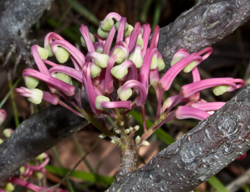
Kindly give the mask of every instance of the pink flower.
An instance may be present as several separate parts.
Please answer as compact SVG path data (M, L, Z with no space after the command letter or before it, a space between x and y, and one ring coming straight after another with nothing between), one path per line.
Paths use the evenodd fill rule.
M4 122L7 116L6 111L4 109L0 109L0 125Z
M213 49L208 47L198 52L190 53L184 49L180 49L175 53L171 62L171 67L163 76L158 72L164 70L165 64L157 48L159 37L159 26L155 27L150 44L149 41L151 29L148 23L143 25L137 23L133 26L127 23L127 19L116 13L110 13L100 23L96 34L91 34L87 26L81 24L80 31L82 35L81 40L82 44L87 50L86 56L75 47L60 36L54 33L50 33L45 37L44 48L37 45L32 46L32 53L38 68L38 71L34 69L24 69L23 76L26 80L28 89L24 88L16 89L20 94L30 99L36 96L31 90L38 86L38 79L44 82L48 85L50 92L41 91L43 95L41 98L53 104L59 104L67 108L78 115L91 120L90 116L97 116L97 114L102 114L104 124L105 126L105 115L109 115L113 118L124 118L128 112L136 107L140 106L142 112L144 131L147 132L145 117L145 110L144 106L148 95L148 89L151 84L155 91L158 104L156 111L156 120L162 120L154 129L155 130L164 123L176 118L182 119L187 118L204 119L215 111L220 109L224 104L223 102L214 102L210 103L205 101L200 98L200 91L209 88L213 88L214 95L220 95L226 92L230 92L243 86L244 81L240 79L226 78L214 78L201 80L197 66L211 54ZM175 78L182 71L192 74L193 82L182 86L179 94L175 96L170 97L162 103L163 93L169 90ZM81 108L81 90L83 86L85 88L91 111L89 114ZM54 55L59 63L67 62L70 57L73 67L64 66L52 62L46 59ZM78 94L72 83L76 81L79 89ZM63 97L68 103L61 102Z

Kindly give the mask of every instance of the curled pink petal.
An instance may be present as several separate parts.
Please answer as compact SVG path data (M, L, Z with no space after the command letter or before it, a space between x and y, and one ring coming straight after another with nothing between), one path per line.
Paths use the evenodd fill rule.
M135 102L137 106L140 106L145 104L147 95L145 87L138 81L136 80L129 80L125 82L121 88L121 90L125 90L133 88L137 89L139 92L138 96L136 97Z
M147 48L150 35L151 29L149 24L145 24L142 26L143 32L143 36L142 36L144 44L144 46L142 50L142 57L143 55L143 58L146 53Z
M34 77L41 80L45 82L50 86L54 86L53 87L58 89L62 91L68 95L69 96L70 96L74 95L75 91L75 87L71 85L53 77L49 75L49 76L39 72L33 69L24 69L22 74L23 78L25 76L29 76Z
M139 76L138 78L141 83L142 83L146 90L148 90L148 83L150 68L153 55L157 53L157 49L155 48L149 52L149 49L148 49L144 59L143 62L143 64L140 71Z
M106 108L124 108L130 110L132 106L132 102L130 101L112 101L108 102L103 102L101 103L101 107Z
M103 53L108 54L110 53L110 49L115 35L116 30L115 26L113 26L110 31L108 36L104 45L103 52Z
M222 85L226 85L230 86L229 92L233 91L238 88L236 87L238 86L234 83L234 79L232 78L209 78L211 79L207 79L192 83L185 85L181 88L181 91L184 97L189 97L193 94L204 89L210 88L213 87ZM239 81L240 85L242 85L242 83L243 82ZM238 84L238 81L237 82Z
M193 61L197 61L196 63L196 67L202 60L203 59L199 56L195 56L193 53L192 55L188 56L185 58L179 61L168 70L163 76L160 81L162 87L165 91L169 90L170 87L174 79L180 72L182 70L189 64Z
M63 73L68 75L73 78L79 81L80 82L82 82L82 74L81 72L70 67L59 65L60 66L56 66L49 69L49 71L51 74L57 72Z
M95 51L95 49L92 41L90 35L88 28L88 27L82 24L79 30L80 30L81 33L86 43L86 44L88 51Z
M225 102L209 102L205 103L195 103L191 105L191 107L199 109L205 111L216 111L218 110L225 105Z
M38 47L40 46L36 45L33 45L31 48L31 52L32 54L36 64L40 72L45 74L49 74L48 70L40 56L38 52Z
M67 50L70 54L70 56L74 58L77 62L79 66L82 66L85 62L85 58L84 56L78 49L68 42L64 40L56 40L51 44L51 48L54 53L55 54L56 54L56 50L57 46L60 46Z
M46 91L43 91L43 100L48 102L54 105L57 105L58 104L60 99L59 98L57 95Z
M157 25L154 30L154 32L152 37L151 42L149 49L150 50L155 49L153 48L157 48L158 44L159 36L159 26Z
M202 110L190 107L184 106L179 106L176 111L175 114L176 118L179 119L186 119L190 118L199 120L203 120L207 118L209 116L210 116L208 113Z
M203 55L202 58L202 60L204 60L210 56L213 50L213 48L211 47L207 47L202 50L196 53L196 55L200 55L199 56Z
M115 12L111 12L104 18L107 19L111 18L114 19L116 21L117 21L121 20L121 16L117 13Z
M123 41L124 33L126 22L127 19L124 17L122 17L120 21L118 32L116 42Z

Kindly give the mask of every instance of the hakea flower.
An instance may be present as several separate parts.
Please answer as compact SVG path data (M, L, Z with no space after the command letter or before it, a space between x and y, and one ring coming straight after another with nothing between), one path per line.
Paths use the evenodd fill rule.
M87 26L81 24L80 31L82 35L81 40L82 45L87 49L86 56L79 50L60 36L54 33L50 33L45 37L44 44L44 48L37 45L33 45L31 50L38 69L24 69L23 74L27 88L23 88L15 89L22 95L29 98L32 102L39 103L42 99L54 104L59 104L67 108L78 115L87 119L101 130L103 125L107 135L112 135L106 125L105 115L109 115L117 121L122 122L120 126L127 130L125 120L129 111L137 107L141 107L145 135L141 137L141 140L137 139L138 146L145 142L145 139L164 123L176 118L180 119L187 118L192 118L201 120L206 118L215 111L220 109L225 103L221 102L207 102L200 98L200 91L208 88L212 88L215 95L220 95L226 92L230 92L243 86L244 81L240 79L226 78L214 78L201 80L197 66L211 54L213 49L208 47L198 52L190 53L185 49L180 49L175 53L171 62L171 68L164 74L160 75L159 72L164 70L165 66L162 56L157 49L159 37L159 26L155 27L150 44L149 42L151 30L149 24L142 25L138 22L133 26L127 23L127 19L116 13L110 13L100 23L96 34L91 34ZM149 85L155 89L158 104L156 111L156 125L148 129L145 122L145 111L144 106L147 98ZM162 102L164 92L168 91L176 77L181 72L190 73L193 79L192 83L182 86L180 93L175 96L171 96ZM81 106L81 90L83 86L85 89L91 110L88 114ZM37 91L39 84L39 80L45 82L51 92ZM134 137L134 131L128 132L129 131L113 130L115 137L119 133L132 134ZM101 117L96 114L101 114L103 122L101 127L94 118ZM69 57L73 64L73 67L63 66L62 63L68 62ZM60 65L47 59L54 55ZM72 84L72 82L77 82L77 90ZM62 98L67 101L62 103Z
M32 177L33 179L35 178L39 180L43 178L45 176L46 172L45 166L49 163L49 156L45 153L43 153L38 156L35 159L37 163L36 165L31 165L27 163L23 166L19 168L19 173L20 173L18 177L17 176L8 178L3 185L0 186L0 192L10 192L15 190L15 186L18 185L31 190L35 192L39 192L44 190L52 192L53 191L63 192L67 192L67 190L63 190L59 188L57 189L52 189L45 187L40 187L31 183L30 184L27 180ZM7 139L13 133L13 129L5 129L3 132L4 135ZM0 110L0 115L3 111L5 110ZM4 111L4 116L6 116L6 114Z
M52 192L53 191L63 192L67 192L67 190L63 190L59 188L57 189L52 189L45 187L40 187L27 181L30 177L35 178L39 180L43 178L46 173L45 167L48 163L49 162L49 158L47 154L45 153L41 153L36 159L36 160L41 162L40 164L36 165L31 165L28 163L23 166L18 170L20 170L20 174L19 178L16 177L12 177L7 180L5 185L4 186L0 188L0 192L3 191L12 191L15 189L14 185L18 185L31 190L35 192L39 192L44 190Z

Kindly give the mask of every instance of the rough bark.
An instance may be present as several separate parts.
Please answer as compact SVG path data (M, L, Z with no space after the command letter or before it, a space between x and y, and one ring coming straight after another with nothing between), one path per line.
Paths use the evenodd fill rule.
M50 5L53 0L2 0L0 3L0 55L4 54L9 48L10 50L10 45L15 45L19 50L21 54L26 53L26 45L28 41L26 37L28 32L30 28Z
M160 29L159 45L158 48L162 55L166 63L168 68L173 55L179 48L184 48L192 52L200 50L215 43L226 36L230 34L237 28L246 22L250 17L250 0L203 0L195 6L189 10L183 13L172 23L167 26Z
M214 115L210 117L173 144L161 152L142 168L125 176L117 176L115 181L108 191L162 191L187 192L216 173L239 156L250 148L249 141L250 130L249 128L250 88L247 88L236 97L229 102L218 112ZM214 43L233 31L250 17L250 1L246 0L207 0L200 3L190 10L184 13L173 23L162 29L160 33L160 40L159 49L163 55L164 59L168 62L175 51L180 48L185 48L192 52ZM69 112L57 106L52 106L34 115L22 123L16 132L5 142L0 147L0 182L13 174L16 169L22 164L27 162L43 151L51 147L64 138L76 131L82 126L83 121ZM0 39L4 37L0 32ZM4 15L1 14L1 22Z
M33 115L27 120L23 121L17 128L10 138L0 145L0 183L9 177L13 175L18 168L33 159L40 154L45 151L49 149L64 139L67 138L78 131L86 125L87 121L74 114L68 110L60 106L52 106L52 105L48 107Z
M246 151L250 149L250 86L235 97L229 101L226 105L213 115L198 124L197 126L187 133L174 143L162 151L157 155L148 163L141 168L124 176L118 176L108 191L117 191L121 192L134 191L145 191L184 192L190 191L202 182L207 180L218 172Z

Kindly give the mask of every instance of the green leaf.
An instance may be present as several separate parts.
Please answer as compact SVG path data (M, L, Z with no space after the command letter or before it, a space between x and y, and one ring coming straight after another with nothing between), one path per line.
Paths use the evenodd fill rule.
M214 187L217 191L222 192L229 192L226 188L216 176L211 177L208 181L208 183Z
M68 4L70 4L74 10L81 14L84 17L97 26L99 25L99 19L92 13L86 8L79 3L78 1L74 0L67 0Z
M169 145L175 141L174 138L173 138L167 133L162 129L160 128L156 130L155 133L159 138L167 144ZM136 121L142 125L143 124L142 119L142 115L136 111L134 110L133 110L129 112ZM146 125L148 128L152 126L153 124L154 123L149 120L146 120Z
M94 174L81 171L73 171L69 176L81 179L87 181L92 182L96 182L108 185L111 185L113 183L114 179L115 178L99 175ZM48 165L45 167L47 171L61 176L65 176L70 170L65 168L56 167L54 166Z

